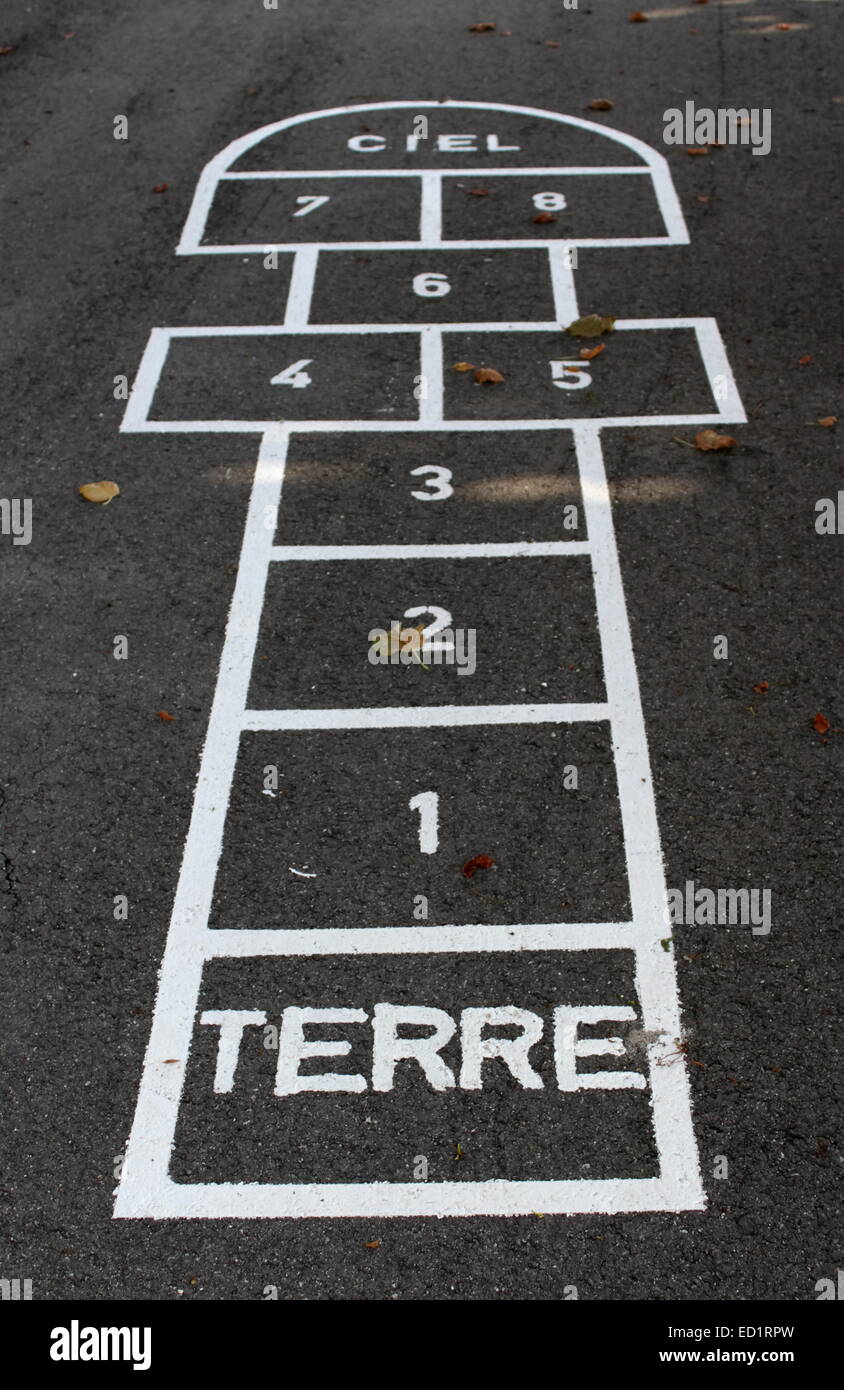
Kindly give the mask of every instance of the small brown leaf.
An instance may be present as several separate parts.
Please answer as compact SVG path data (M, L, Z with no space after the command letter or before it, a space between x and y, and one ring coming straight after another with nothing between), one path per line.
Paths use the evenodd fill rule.
M604 98L600 98L590 101L588 109L599 111L605 111L613 109L613 102Z
M698 432L695 436L694 443L696 448L701 451L713 451L732 448L737 441L731 436L719 434L712 428Z
M553 214L547 211L542 211L533 218L533 222L541 224L555 222L556 218Z
M495 859L486 854L478 854L466 862L462 868L462 875L467 878L472 878L479 869L485 869L494 866L496 863Z
M482 197L489 196L489 190L485 188L479 187L468 190L469 196Z
M602 343L592 348L582 348L579 352L579 357L584 360L592 360L604 351L606 345Z
M173 1058L164 1059L164 1064L174 1064L178 1063L179 1059Z
M629 22L639 23L648 21L648 16L640 11L633 11L629 17Z
M557 48L560 47L560 43L557 41L544 41L545 46Z
M823 427L829 428L833 427L838 421L838 417L832 416L826 416L828 417L819 418L816 422Z
M172 722L176 717L164 710L160 710L156 712L159 719L163 722Z
M105 504L120 493L119 487L115 482L103 480L98 482L89 483L79 486L78 491L81 496L90 502Z
M704 156L709 154L709 146L702 146L700 147L687 147L686 152L688 155L697 156Z
M803 355L798 361L798 365L804 366L811 364L814 358L810 355Z
M789 23L783 22L775 24L775 28L779 31L789 31L793 26Z
M468 27L468 31L473 33L488 32L495 30L496 26L495 22L480 22Z
M364 1243L364 1247L371 1250L375 1250L381 1247L381 1240L373 1240Z
M495 369L485 368L478 368L474 373L474 378L476 382L493 384L503 382L505 379L503 375Z
M160 194L168 190L169 186L169 183L161 183L154 186L152 190L153 194Z
M697 201L705 204L710 201L710 195L697 195Z
M0 56L7 56L16 51L16 46L12 45L0 47Z
M475 365L467 362L459 362L453 365L453 370L460 372L472 371Z
M823 714L819 712L812 718L812 728L820 735L826 734L830 730L831 726L830 722Z
M591 314L582 317L569 324L565 331L572 336L579 337L598 337L613 330L616 319L616 316L602 316L595 314Z
M768 692L769 688L769 684L767 681L763 681L753 686L754 693L760 694Z

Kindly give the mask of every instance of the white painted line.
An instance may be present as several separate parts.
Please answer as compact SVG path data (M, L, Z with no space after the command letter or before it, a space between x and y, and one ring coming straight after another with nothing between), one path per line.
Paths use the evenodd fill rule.
M349 252L366 251L528 249L547 249L560 244L561 237L549 238L534 237L530 239L502 240L498 239L480 240L445 239L433 244L414 239L378 242L366 241L315 241L307 244L320 251L336 251ZM299 242L261 242L259 243L207 244L180 254L227 255L257 255L271 251L294 253L305 243ZM676 237L658 237L612 238L588 238L564 237L565 244L587 248L622 248L676 245Z
M441 239L441 175L436 171L424 171L421 176L420 241L429 245L437 245Z
M572 243L561 242L549 247L549 264L556 321L558 326L566 326L579 318L579 313L575 289L573 268L570 263L569 257Z
M274 956L431 954L490 952L631 950L637 945L632 922L592 923L513 925L466 924L423 927L302 930L298 929L219 929L209 932L206 952L212 958L250 958L254 956Z
M442 333L438 326L428 325L421 328L420 347L420 381L417 386L421 392L419 402L419 422L430 428L439 425L443 418L443 394L444 394Z
M305 245L295 252L286 308L284 326L290 333L302 330L307 327L319 253L313 246Z
M519 177L648 175L651 171L645 166L558 166L529 167L507 166L455 170L387 169L358 168L327 170L261 170L229 171L219 174L220 180L241 180L282 179L307 181L317 178L335 179L358 178L378 179L385 178L403 178L420 179L430 172L439 180L444 178L459 179L470 179L515 176Z
M492 724L509 724L599 722L610 718L609 706L603 703L575 704L547 704L381 707L310 709L249 709L244 712L241 726L244 731L285 730L316 730L457 727Z
M374 545L273 546L270 555L271 561L309 561L322 562L347 559L358 560L399 560L433 558L442 559L467 559L509 557L536 558L550 556L566 556L589 553L589 541L531 541L506 543L420 544Z
M637 954L637 988L642 1005L644 1027L660 1036L649 1048L655 1132L663 1173L677 1190L678 1202L700 1203L703 1198L685 1066L663 1067L656 1065L666 1054L666 1040L682 1037L673 955L662 947L661 938L671 934L665 922L666 888L646 734L613 525L610 498L603 463L599 429L584 423L575 433L587 527L592 543L592 563L608 703L612 711L612 732L633 918L645 938Z
M600 1214L694 1210L705 1208L704 1197L678 1193L673 1186L659 1179L586 1179L518 1182L495 1180L484 1182L425 1183L293 1184L178 1184L162 1177L156 1186L120 1183L114 1214L118 1218L268 1219L295 1218L434 1216L438 1217L507 1216L541 1214Z

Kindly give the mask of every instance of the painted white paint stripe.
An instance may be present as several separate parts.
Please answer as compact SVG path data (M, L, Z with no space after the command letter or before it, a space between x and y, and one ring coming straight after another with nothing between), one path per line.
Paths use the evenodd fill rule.
M168 1180L150 1186L120 1184L114 1214L118 1218L260 1219L357 1216L367 1218L417 1216L458 1217L545 1214L601 1214L690 1210L704 1210L705 1200L691 1192L679 1194L674 1186L660 1179L610 1179L595 1180L454 1182L281 1185L253 1183L229 1184L178 1184Z
M284 326L290 333L304 329L308 322L319 253L315 247L307 245L297 250L294 257L285 315Z
M442 333L438 326L426 325L421 329L420 348L420 376L419 422L430 428L441 424L443 417L444 394Z
M513 925L466 924L420 927L361 928L312 930L259 928L211 930L208 934L206 952L209 958L250 958L254 956L374 955L554 951L632 950L636 945L635 929L631 922Z
M421 174L420 240L430 245L437 245L441 239L441 174L436 171L426 171Z
M433 544L371 545L274 546L269 556L272 561L307 561L322 562L347 559L356 560L458 559L565 556L589 553L589 541L545 541L540 542Z
M528 239L498 240L473 240L445 239L433 245L414 239L381 242L355 241L312 242L307 244L322 252L331 252L430 250L547 249L560 244L560 238L535 238ZM302 247L303 242L262 242L260 243L206 244L180 254L227 255L257 255L271 251L294 253ZM619 248L675 245L677 241L670 237L611 238L583 238L565 237L566 244L586 248Z
M592 543L592 565L608 702L612 713L612 733L633 919L642 939L637 955L636 981L646 1029L660 1035L649 1047L655 1133L662 1169L678 1192L678 1201L703 1202L703 1197L685 1065L660 1066L681 1033L677 986L672 953L663 949L660 938L671 934L665 922L666 888L646 734L613 525L610 500L597 426L582 425L575 433L587 527Z
M569 260L571 243L562 242L549 247L549 263L555 314L558 326L567 326L579 317L579 313L575 288L573 268Z
M207 956L207 925L239 743L240 720L247 694L262 608L273 531L265 525L267 510L275 511L279 504L287 446L287 431L275 429L262 442L245 527L240 560L181 869L161 968L159 989L127 1157L132 1186L154 1189L166 1179L184 1073L184 1062L167 1064L164 1059L188 1057L203 964Z
M569 166L559 165L530 167L510 166L440 170L415 168L407 169L357 168L326 170L261 170L229 171L219 174L220 180L241 180L246 181L268 179L309 180L319 178L335 179L356 178L380 179L385 178L404 178L419 179L430 173L438 180L449 178L456 180L513 176L520 177L570 176L649 175L651 170L644 166Z
M360 707L316 709L249 709L244 712L242 726L243 731L283 730L323 730L456 727L493 724L569 723L602 721L609 719L609 707L602 703L580 704L550 704L539 704L458 706Z
M574 430L584 419L572 418L518 421L497 421L459 420L429 423L417 420L398 421L370 420L289 420L290 432L301 433L419 433L449 430L460 432L526 431L547 430ZM126 425L125 415L121 431L151 433L265 433L277 424L277 420L236 420L202 421L152 420ZM599 422L601 428L652 426L716 425L735 421L733 414L709 414L602 417Z

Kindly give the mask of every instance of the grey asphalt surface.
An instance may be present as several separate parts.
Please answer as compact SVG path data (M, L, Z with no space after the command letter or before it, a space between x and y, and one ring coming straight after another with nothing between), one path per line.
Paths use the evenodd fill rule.
M463 0L264 6L258 0L6 3L0 23L4 118L3 496L34 499L32 544L1 537L3 709L3 1048L2 1277L32 1278L34 1298L260 1299L267 1284L289 1299L558 1299L574 1283L581 1299L814 1299L816 1282L842 1266L840 1109L841 643L841 537L815 534L815 502L844 486L839 432L814 421L841 413L842 6L834 0L660 5L642 25L627 22L632 0L512 1L504 10ZM265 271L177 261L173 253L202 165L234 137L287 115L351 102L437 99L508 102L590 117L666 151L689 228L690 247L583 251L577 275L581 307L624 317L714 315L750 417L730 453L697 453L658 427L606 432L604 446L649 740L668 883L770 888L774 928L766 938L741 927L678 927L676 953L708 1210L674 1215L237 1222L112 1220L113 1166L128 1136L240 547L258 436L118 435L123 404L111 395L115 375L133 376L153 325L265 321ZM459 1141L471 1176L544 1175L557 1161L636 1176L654 1162L637 1096L582 1107L583 1144L519 1111L496 1091L493 1116L452 1096L447 1117L420 1113L434 1163L447 1172ZM287 1141L294 1171L343 1180L353 1142L367 1176L391 1178L420 1135L397 1093L383 1149L348 1102L336 1129L305 1128ZM179 1178L266 1177L257 1153L279 1141L259 1112L255 1145L204 1112L189 1090L174 1157ZM733 146L697 158L661 143L664 109L685 103L771 108L773 148L765 158ZM296 774L307 828L307 786L336 780L338 817L357 778L389 776L390 750L367 735L348 736L332 775L318 745ZM549 887L534 827L514 817L515 868L487 887L489 920L506 920L512 894L541 915ZM594 892L611 912L624 896L611 810L604 808L606 746L596 734L590 758L608 882L591 863L589 825L575 826ZM349 990L436 1004L454 986L429 964L374 963ZM376 855L363 874L337 869L325 902L303 900L302 912L343 914L349 901L386 914ZM503 628L540 623L543 591L509 571L493 586ZM248 915L270 893L233 852L218 910ZM372 267L349 259L344 282L314 301L326 321L335 302L372 293ZM525 769L536 775L536 751L501 755L513 778L488 793L526 807ZM303 543L319 540L326 501L305 487L292 504ZM315 647L315 671L331 680L316 608L286 613ZM318 594L341 630L349 595L330 566ZM122 495L103 509L80 500L78 484L114 477ZM277 983L241 963L230 986L252 999ZM376 508L364 483L348 504L356 527ZM508 472L511 445L490 436L489 469ZM629 988L623 960L600 967L618 998ZM525 960L508 982L529 1002L536 977ZM235 832L261 845L253 798ZM452 755L470 780L478 760L464 742ZM547 524L540 507L516 519L533 535ZM209 1003L227 988L225 964L206 983ZM576 660L590 680L590 634L584 627ZM494 1003L504 987L486 962L482 986ZM130 898L129 922L113 921L113 896ZM729 661L711 659L716 634L729 636ZM129 635L129 661L111 656L116 633ZM129 116L129 140L112 139L115 115ZM581 995L603 998L584 963ZM276 761L257 744L241 754L257 764ZM585 110L596 96L615 103L604 115ZM729 1178L712 1177L718 1154L729 1158ZM833 728L820 736L810 722L820 710ZM466 31L485 19L512 33Z

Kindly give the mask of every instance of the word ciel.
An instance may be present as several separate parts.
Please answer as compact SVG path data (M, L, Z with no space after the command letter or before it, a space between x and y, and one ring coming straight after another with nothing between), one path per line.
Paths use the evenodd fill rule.
M199 1022L219 1029L214 1092L232 1092L244 1032L247 1028L262 1027L264 1048L278 1052L274 1094L287 1097L305 1092L385 1092L393 1090L400 1066L435 1090L483 1090L485 1079L504 1067L521 1088L541 1091L546 1085L529 1054L540 1045L552 1060L557 1090L568 1092L586 1089L645 1088L645 1076L637 1071L578 1070L578 1059L599 1056L625 1056L625 1042L615 1036L579 1037L580 1026L636 1019L635 1009L625 1006L557 1006L547 1021L537 1013L512 1005L464 1008L456 1017L436 1007L377 1003L371 1015L362 1008L288 1007L282 1011L280 1024L270 1023L264 1010L209 1010L202 1013ZM356 1043L365 1045L370 1060L368 1077L355 1071L300 1070L305 1061L349 1056L353 1045L347 1038L318 1036L336 1028L351 1029ZM459 1045L460 1065L450 1065L441 1054L452 1041ZM427 1030L423 1035L406 1033L409 1028Z
M421 145L428 151L432 148L439 152L447 153L460 152L494 153L519 150L520 146L501 143L497 134L491 133L483 136L472 133L443 133L429 138L425 132L414 132L405 136L403 147L409 153L417 152ZM347 146L351 151L364 154L382 151L390 147L390 141L384 136L371 132L352 136L347 142Z

